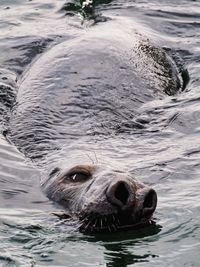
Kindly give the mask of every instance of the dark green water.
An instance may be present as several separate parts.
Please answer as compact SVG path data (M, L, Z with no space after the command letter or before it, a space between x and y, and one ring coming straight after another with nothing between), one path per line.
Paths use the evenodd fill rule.
M152 185L158 193L159 201L155 216L158 225L136 231L106 235L92 236L80 234L75 230L73 225L61 223L51 213L57 209L43 194L40 189L40 173L30 165L27 159L21 154L0 135L0 266L95 266L121 267L130 266L200 266L200 256L200 199L199 195L200 185L200 69L200 1L145 0L141 1L103 1L96 2L95 14L92 14L99 23L105 23L110 16L122 15L138 21L148 29L147 35L158 35L166 44L181 54L190 75L190 81L185 92L175 97L167 97L162 100L156 100L145 105L144 110L152 122L144 132L131 136L130 143L114 139L111 149L123 152L128 161L133 160L133 170L139 179ZM79 35L81 27L89 27L92 23L92 19L81 25L82 18L77 12L81 11L78 2L68 4L64 1L39 0L35 1L11 0L0 0L0 62L1 68L10 69L19 75L25 70L29 63L51 46L73 35ZM132 145L132 153L128 150ZM61 8L65 5L65 10Z

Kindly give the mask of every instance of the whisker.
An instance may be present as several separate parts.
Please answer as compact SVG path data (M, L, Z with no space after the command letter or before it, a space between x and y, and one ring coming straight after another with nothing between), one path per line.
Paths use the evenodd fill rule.
M103 220L104 219L100 218L100 227L102 230L103 226Z
M98 159L95 151L94 150L95 160L96 160L96 164L98 164Z
M97 224L98 220L99 219L95 219L95 221L93 227L95 228Z
M110 225L113 227L114 231L117 231L118 228L117 227L115 224Z
M106 216L104 216L104 224L106 228L107 226L107 221L108 221Z
M88 230L89 226L90 228L91 221L89 220L87 224L85 226L85 230Z
M88 154L86 154L86 155L92 163L94 166L95 163L91 156Z
M121 224L119 218L115 218L117 219L118 226L122 225Z

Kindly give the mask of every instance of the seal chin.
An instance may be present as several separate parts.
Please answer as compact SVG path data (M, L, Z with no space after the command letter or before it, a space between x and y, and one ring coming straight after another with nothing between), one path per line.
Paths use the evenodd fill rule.
M154 223L151 219L150 213L147 217L141 217L142 213L134 215L129 212L125 212L115 213L107 215L102 215L94 213L92 214L86 214L80 217L80 226L79 228L80 232L87 233L100 233L115 232L140 228L144 226L146 226L150 225Z

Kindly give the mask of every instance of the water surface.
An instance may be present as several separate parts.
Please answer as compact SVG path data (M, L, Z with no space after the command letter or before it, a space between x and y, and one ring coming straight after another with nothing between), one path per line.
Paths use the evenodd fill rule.
M120 162L125 166L132 161L132 170L137 178L151 185L156 189L159 199L158 207L155 213L156 227L108 235L91 236L81 234L75 230L73 223L62 223L50 213L58 209L44 196L40 189L40 173L15 147L7 142L1 134L0 139L0 153L1 157L0 170L0 266L115 266L199 266L200 256L200 227L199 223L200 211L199 193L200 185L200 95L200 1L164 1L160 0L140 1L96 1L95 14L86 14L91 18L82 23L83 12L77 0L73 2L42 0L33 1L17 0L8 1L0 0L0 67L14 71L19 78L28 65L53 45L75 35L79 35L82 27L91 27L95 23L105 23L113 16L122 15L138 21L149 29L147 34L157 36L162 40L162 45L171 48L179 53L183 59L190 75L190 80L185 91L178 95L149 102L142 107L140 118L145 118L149 123L142 129L125 130L123 139L113 136L112 143L108 145L108 152ZM1 82L6 82L1 75Z

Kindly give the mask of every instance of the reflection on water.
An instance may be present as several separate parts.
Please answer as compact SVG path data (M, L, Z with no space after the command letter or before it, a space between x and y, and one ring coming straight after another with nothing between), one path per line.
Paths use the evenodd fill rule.
M111 234L110 237L101 235L102 236L97 236L90 242L96 242L101 244L105 249L104 253L107 264L106 266L114 267L121 266L121 267L128 266L135 263L142 262L148 262L150 258L159 257L159 255L155 255L150 252L145 252L141 250L141 251L134 252L135 248L139 247L142 242L152 242L156 235L161 231L161 227L159 225L155 226L155 225L148 228L141 229L137 231L127 231L129 232Z
M60 1L41 0L27 1L23 0L7 1L2 0L0 4L0 55L1 69L9 69L15 72L18 79L27 66L50 47L57 43L77 35L81 34L81 29L93 24L94 17L103 18L95 21L104 23L116 15L122 15L134 19L150 28L145 34L159 36L162 41L161 45L179 52L185 63L190 75L190 80L185 92L173 98L167 97L161 100L157 99L146 104L142 107L136 121L121 126L123 133L120 139L113 135L112 144L106 144L109 151L114 153L113 158L126 168L132 162L131 172L141 180L152 185L157 191L159 198L158 208L155 214L156 224L144 229L102 236L94 236L84 235L77 232L73 223L60 221L52 212L59 209L48 200L41 191L40 186L41 173L10 144L1 135L0 140L0 242L0 266L105 266L109 267L142 266L199 266L200 234L199 218L200 214L199 194L200 182L200 145L199 141L200 127L200 110L199 106L200 94L200 82L199 78L200 66L199 59L200 35L198 30L200 22L200 6L199 1L163 1L156 0L132 1L93 1L92 10L84 10L88 15L88 23L83 23L83 17L82 3L78 1ZM4 76L0 76L0 84L5 83ZM2 132L5 126L0 125ZM0 111L5 110L0 105Z

